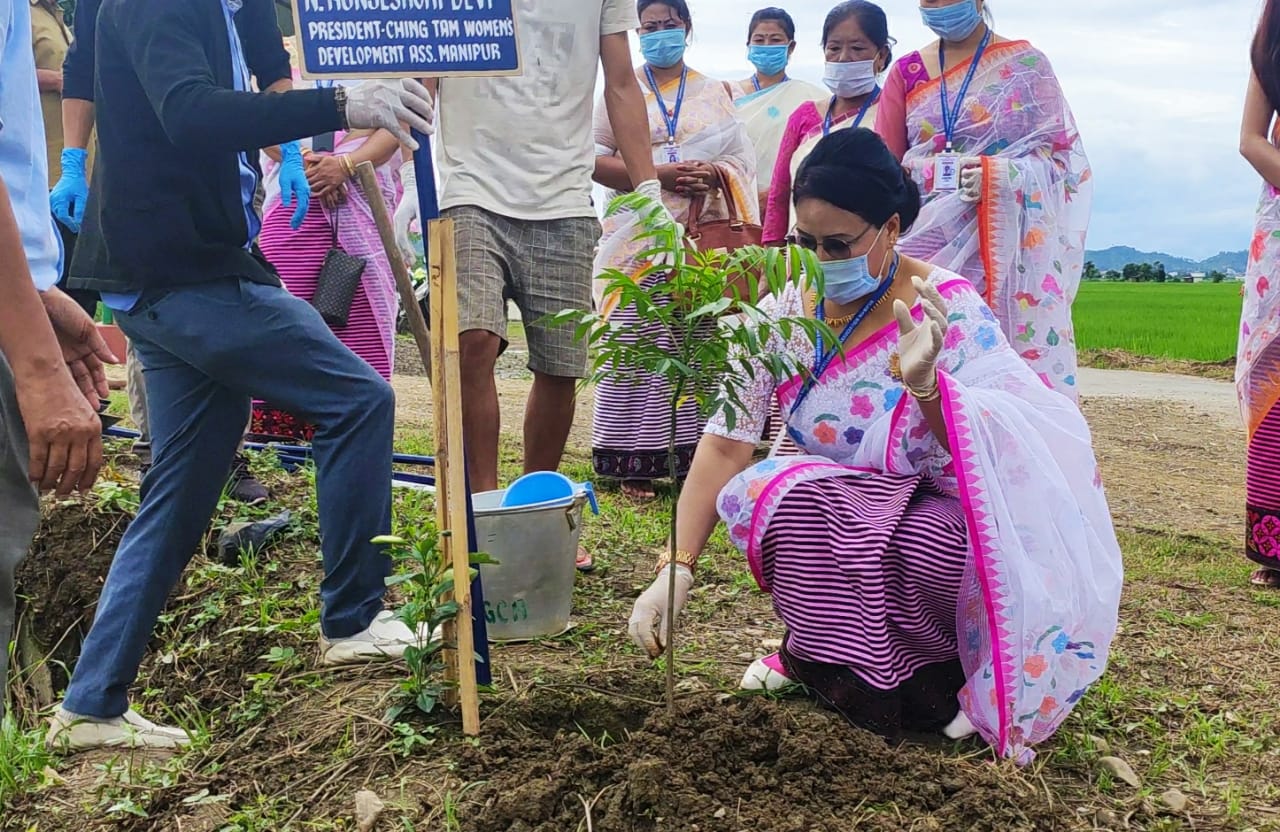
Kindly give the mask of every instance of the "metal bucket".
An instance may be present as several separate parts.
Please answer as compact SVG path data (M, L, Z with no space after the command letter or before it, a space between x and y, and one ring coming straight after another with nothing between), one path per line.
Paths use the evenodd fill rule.
M523 641L560 635L569 629L576 569L576 554L580 537L583 509L588 499L584 493L552 502L504 508L501 504L505 489L472 495L477 535L477 550L491 555L499 563L480 566L489 639L493 641Z

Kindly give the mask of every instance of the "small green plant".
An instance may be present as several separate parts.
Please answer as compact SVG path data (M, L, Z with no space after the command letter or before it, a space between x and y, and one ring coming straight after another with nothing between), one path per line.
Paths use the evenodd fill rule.
M760 368L779 380L811 372L807 364L769 345L787 341L798 332L815 345L821 335L827 345L839 342L829 328L815 317L781 317L762 307L762 301L809 277L821 292L821 271L814 253L801 249L747 247L733 252L698 251L687 243L677 225L659 202L636 192L614 199L609 208L610 214L633 210L643 225L636 239L650 240L652 247L638 256L654 264L633 275L612 268L603 273L609 295L617 294L617 308L630 308L636 316L636 323L620 324L601 313L567 310L548 319L549 326L576 326L576 337L587 342L594 357L588 384L608 376L639 381L651 375L665 379L669 387L667 470L676 487L677 505L680 489L675 442L679 409L693 401L705 417L721 411L731 431L743 406L738 382L751 383ZM666 680L668 705L674 705L674 619L675 569L671 569L668 590L668 640L666 646ZM678 508L672 507L668 545L674 547ZM655 328L666 332L675 352L649 335Z
M51 765L52 759L45 745L44 730L24 730L12 712L6 711L0 722L0 806L4 805L12 798L39 784L43 778L46 768Z
M140 495L137 487L129 483L122 482L112 479L100 479L94 486L92 490L94 507L100 512L136 515L140 505Z
M431 725L420 731L415 726L402 722L397 722L392 725L393 737L388 746L400 757L412 757L418 750L427 748L434 744L435 740L431 735L436 734L437 726Z
M424 714L433 712L445 691L443 650L447 647L436 635L437 629L457 616L459 608L455 601L447 599L455 589L452 566L441 543L443 537L430 522L424 521L404 529L401 535L388 535L375 538L373 543L386 545L399 570L385 581L389 587L398 587L405 597L404 603L396 612L397 618L419 636L419 644L406 648L404 659L409 669L409 676L401 682L395 700L387 712L385 721L395 723L407 709L415 708ZM477 565L497 562L484 553L472 553L469 580L475 577Z

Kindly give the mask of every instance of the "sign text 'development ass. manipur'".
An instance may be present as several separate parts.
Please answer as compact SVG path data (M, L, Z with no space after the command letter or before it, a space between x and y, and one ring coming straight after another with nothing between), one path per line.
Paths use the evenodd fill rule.
M520 62L512 0L294 0L304 77L371 78L516 74L519 70Z

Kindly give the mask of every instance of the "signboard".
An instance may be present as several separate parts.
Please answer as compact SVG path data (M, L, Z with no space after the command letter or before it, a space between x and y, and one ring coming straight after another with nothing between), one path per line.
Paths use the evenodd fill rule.
M295 32L300 48L301 75L305 78L357 79L365 78L491 76L520 74L520 60L513 0L294 0Z

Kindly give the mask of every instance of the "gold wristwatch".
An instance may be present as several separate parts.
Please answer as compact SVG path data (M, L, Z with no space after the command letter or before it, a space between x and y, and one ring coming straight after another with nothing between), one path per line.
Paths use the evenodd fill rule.
M667 552L661 555L658 560L656 565L655 572L660 572L665 568L673 563L684 566L692 572L696 570L698 557L690 552L682 550L677 550L674 554Z

